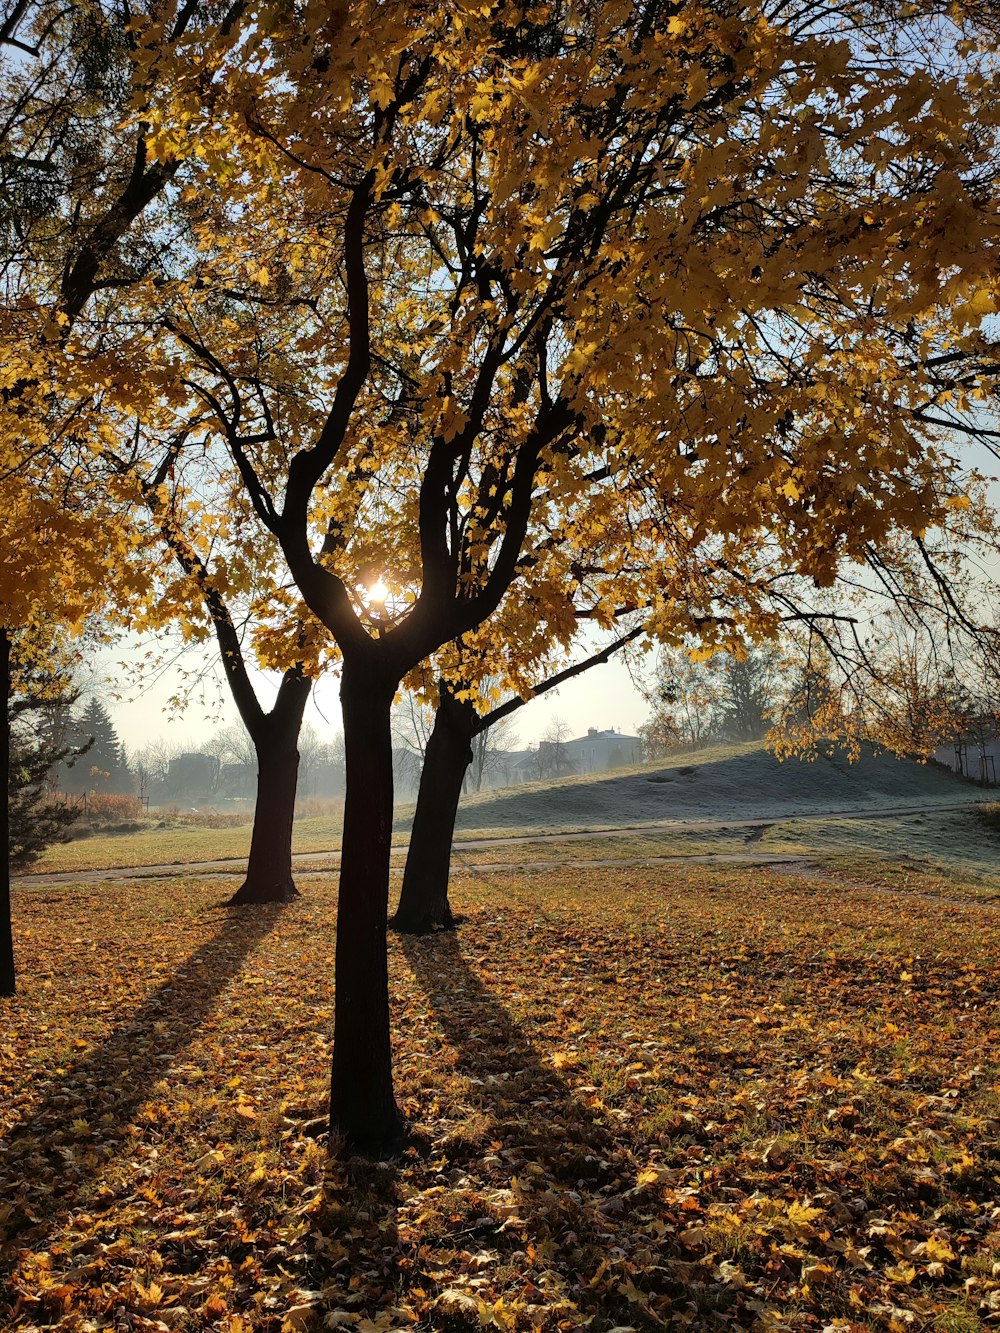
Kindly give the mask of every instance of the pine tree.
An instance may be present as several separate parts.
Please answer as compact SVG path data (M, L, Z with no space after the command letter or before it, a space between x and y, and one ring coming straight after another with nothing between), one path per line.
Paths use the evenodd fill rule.
M31 864L50 843L65 840L66 830L76 817L76 808L51 796L50 777L56 766L77 759L87 748L73 743L63 720L78 696L65 677L35 671L21 677L18 693L10 702L10 763L9 774L10 864L13 869L22 869Z
M97 699L91 699L85 708L77 729L83 743L87 745L86 784L88 789L117 791L128 788L130 777L123 749L108 711Z

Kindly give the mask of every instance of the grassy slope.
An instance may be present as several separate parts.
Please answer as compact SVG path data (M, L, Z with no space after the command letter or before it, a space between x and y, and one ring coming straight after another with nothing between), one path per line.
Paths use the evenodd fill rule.
M779 762L758 743L737 746L715 746L683 755L673 763L567 779L560 782L537 782L495 793L483 793L464 802L459 814L459 829L470 834L481 829L562 829L648 823L665 820L742 820L812 811L928 803L965 802L976 797L980 790L939 769L889 757L865 757L854 765L842 758Z
M305 878L303 898L288 908L218 913L219 882L178 881L166 896L147 884L108 884L99 895L68 886L15 893L21 995L0 1005L0 1323L8 1330L126 1328L152 1333L321 1333L322 1329L531 1333L630 1330L988 1333L1000 1303L1000 1234L996 1213L1000 1105L995 1022L1000 989L996 911L746 870L675 866L601 873L573 868L493 880L458 876L453 895L466 920L460 934L390 942L398 1099L419 1130L415 1148L393 1162L338 1164L301 1126L324 1108L331 1024L334 899L330 876Z
M934 768L885 757L848 764L845 760L821 758L813 763L778 762L758 744L713 747L679 756L673 763L545 782L477 795L464 800L458 816L458 839L647 824L668 820L734 821L770 817L790 817L797 813L895 805L963 803L976 798L980 790ZM193 862L247 856L250 827L214 829L185 826L94 838L51 848L35 869L61 871ZM293 845L297 852L320 852L338 848L341 825L337 818L319 817L296 822ZM695 849L689 836L677 835L659 853L713 850L714 837L708 844L700 834ZM414 807L398 806L394 841L404 845Z

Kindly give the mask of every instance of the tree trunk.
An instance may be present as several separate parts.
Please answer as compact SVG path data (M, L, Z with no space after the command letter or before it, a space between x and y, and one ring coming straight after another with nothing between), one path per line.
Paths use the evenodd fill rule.
M398 907L392 925L400 933L417 934L454 929L456 922L450 908L448 889L451 855L456 817L465 775L473 757L471 743L479 716L470 701L458 701L442 684L440 702L426 750Z
M293 668L284 674L273 709L269 714L240 710L254 743L258 770L253 830L246 879L228 902L229 906L270 902L287 902L299 896L292 874L292 838L299 763L298 743L304 709L312 686L312 681ZM234 687L234 696L239 706L240 696Z
M16 980L13 947L10 884L10 737L11 643L9 631L0 627L0 774L3 780L3 787L0 796L0 996L13 996L16 991Z
M242 885L228 901L229 907L251 903L286 902L299 896L292 874L292 839L299 756L295 740L288 744L271 746L266 743L257 746L258 779L253 829L246 877Z
M396 683L383 680L365 657L360 664L345 660L341 684L346 768L346 790L337 925L335 973L336 1008L331 1078L330 1133L342 1133L349 1146L377 1152L391 1146L401 1135L402 1120L395 1102L392 1077L387 954L387 926L393 792L390 710Z

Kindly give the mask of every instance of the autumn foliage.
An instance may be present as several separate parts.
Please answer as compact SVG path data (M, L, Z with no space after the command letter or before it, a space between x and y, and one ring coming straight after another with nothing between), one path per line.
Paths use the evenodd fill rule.
M25 973L36 979L0 1036L0 1232L10 1327L201 1329L270 1333L327 1329L574 1330L579 1328L832 1329L988 1328L1000 1301L995 1014L999 981L995 908L928 879L897 877L892 888L744 869L575 869L458 879L455 903L466 919L462 935L394 940L390 952L399 1100L421 1131L398 1160L336 1163L313 1137L325 1094L332 992L328 881L309 877L296 904L219 914L220 887L176 882L166 897L146 883L103 886L86 898L73 888L39 888L21 895Z
M987 1072L996 957L986 909L840 891L835 883L692 876L682 887L640 875L615 885L558 875L476 899L464 939L386 946L393 807L390 711L396 691L432 670L465 706L488 673L519 689L571 643L581 619L711 651L772 639L795 608L787 587L826 590L899 544L926 557L928 530L961 536L980 521L979 488L955 441L978 434L995 385L1000 239L995 33L977 6L587 0L576 6L373 0L61 9L17 0L0 33L17 51L4 99L6 228L0 383L0 649L39 618L78 628L91 615L215 639L260 760L262 806L244 898L293 898L290 853L299 724L313 674L334 661L341 671L347 777L339 893L315 884L308 902L216 919L198 885L154 908L138 889L27 899L23 938L34 979L3 1038L10 1302L17 1322L277 1330L406 1327L823 1326L994 1318L996 1075ZM331 1148L397 1149L397 1166L331 1167L306 1130L328 1106ZM257 663L284 672L283 696L268 715L250 687L240 615ZM4 879L0 914L3 990L15 989ZM322 1073L334 1020L329 1102Z

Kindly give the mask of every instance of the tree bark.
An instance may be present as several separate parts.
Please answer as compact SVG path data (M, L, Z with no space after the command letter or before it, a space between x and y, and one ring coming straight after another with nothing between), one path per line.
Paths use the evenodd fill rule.
M456 922L450 907L448 892L451 854L456 819L465 774L473 758L472 740L480 720L472 702L457 700L442 682L439 705L425 754L399 902L392 924L395 930L408 934L423 934L455 928Z
M387 952L387 925L393 794L390 710L397 682L385 680L366 654L360 664L345 658L341 687L347 779L338 908L335 965L336 1010L331 1078L330 1133L342 1135L350 1147L376 1152L389 1148L401 1136L402 1120L394 1098L391 1058Z
M10 882L10 738L11 642L9 630L0 627L0 771L3 781L3 788L0 794L0 996L13 996L16 992L16 978L13 947Z
M305 704L311 689L311 680L293 669L285 673L271 713L256 716L248 710L244 720L254 742L258 768L257 791L251 844L246 877L242 885L228 901L229 906L271 902L287 902L299 896L292 874L292 840L299 760L298 741ZM233 696L240 702L236 689Z
M250 852L245 880L226 905L233 906L255 903L286 902L299 896L292 874L292 840L299 757L295 736L289 744L269 747L266 743L256 746L258 769L256 802Z

